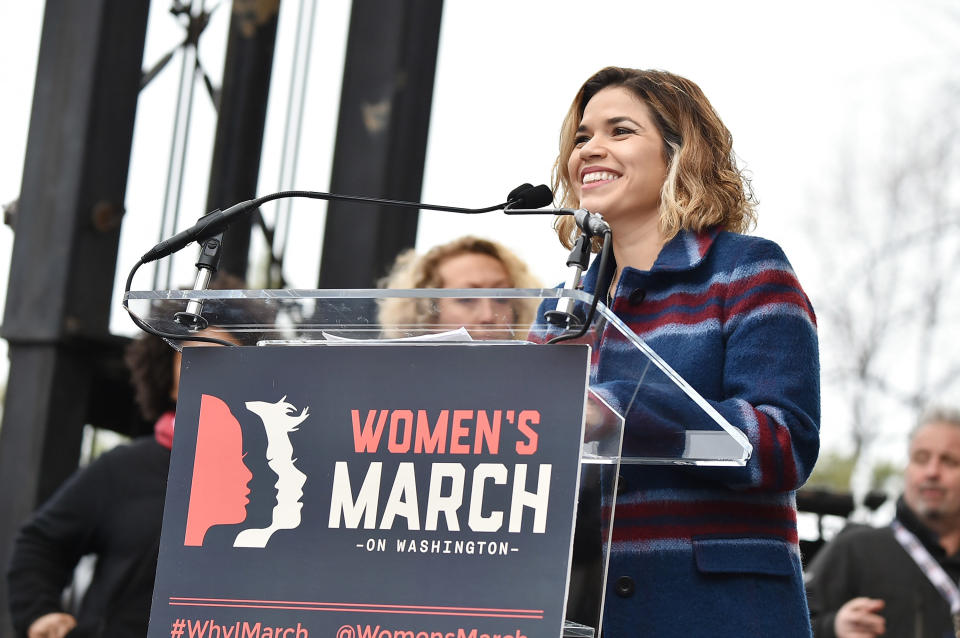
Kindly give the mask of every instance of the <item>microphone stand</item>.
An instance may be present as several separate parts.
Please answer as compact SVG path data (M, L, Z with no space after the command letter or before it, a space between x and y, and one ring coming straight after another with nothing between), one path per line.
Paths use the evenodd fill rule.
M602 274L606 272L610 254L612 252L611 243L611 231L609 228L601 234L604 240L602 246L598 271L597 284L589 310L583 323L578 330L576 330L564 333L548 341L547 344L554 344L564 341L578 339L584 335L592 323L603 287L599 285L601 281Z
M590 241L585 234L581 234L576 241L568 257L566 265L573 268L563 286L563 290L574 290L579 289L583 273L589 265L590 251ZM572 312L574 300L568 297L558 299L556 309L545 313L546 320L553 325L561 326L566 329L574 327L579 327L580 321Z
M223 232L202 242L198 259L195 265L197 270L193 291L201 291L206 289L218 268L222 250L222 244ZM185 310L174 315L174 320L178 323L185 326L192 332L200 331L208 328L208 321L201 316L203 301L199 299L191 299L188 303Z
M581 326L579 319L572 313L573 299L561 298L557 303L556 309L546 313L545 317L549 323L573 330L552 339L546 343L551 344L578 338L584 335L592 322L601 292L600 279L605 272L611 249L611 230L600 214L592 213L585 209L560 208L556 209L523 209L506 207L504 214L541 214L572 215L581 233L567 261L567 265L574 268L564 285L564 290L573 290L579 287L582 273L588 265L591 239L600 236L604 238L601 251L597 286L588 312Z
M547 206L552 200L552 192L544 185L534 187L529 184L524 184L511 191L506 202L483 208L466 208L428 204L362 196L357 196L311 191L281 191L236 204L222 211L218 209L205 215L193 226L157 244L143 255L129 272L124 293L130 292L133 277L140 266L169 255L195 241L202 242L201 252L196 265L198 269L193 290L205 290L218 266L222 247L222 234L235 218L259 207L266 202L291 197L383 204L401 207L469 214L476 214L522 206L532 207L523 209L532 212L538 207ZM191 300L188 304L186 310L175 315L174 332L158 330L151 327L131 310L125 293L122 305L135 324L143 330L169 340L210 342L225 345L237 345L225 340L191 334L207 327L207 321L201 316L202 300ZM180 332L181 326L185 327L185 334Z

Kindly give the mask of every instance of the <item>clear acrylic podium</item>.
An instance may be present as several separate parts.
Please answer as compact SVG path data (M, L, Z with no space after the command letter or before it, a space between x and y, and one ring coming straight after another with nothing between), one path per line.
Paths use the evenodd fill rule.
M274 345L299 346L375 345L386 341L426 347L456 344L480 347L493 343L530 347L556 347L543 345L543 327L519 324L512 317L527 315L543 303L551 310L561 298L573 301L574 313L584 317L592 299L582 292L553 289L476 289L378 290L229 290L201 291L183 290L133 291L126 294L130 310L156 330L187 336L191 333L173 318L185 310L189 301L206 324L205 335L226 337L242 346ZM619 464L665 464L719 466L743 466L753 451L745 436L732 426L603 303L598 304L594 322L580 339L563 342L587 344L595 349L601 338L613 338L641 353L643 362L626 381L634 386L633 399L629 405L615 405L601 388L590 385L580 457L580 482L576 529L563 636L591 636L599 635L608 560L606 552L616 513L613 507L602 509L599 503L614 504ZM671 413L684 422L670 423L667 431L631 439L632 457L621 456L624 415L651 393L672 406ZM488 320L478 325L441 325L435 320L439 309L451 304L465 308L484 307ZM169 340L176 349L186 344ZM609 512L609 518L602 520L601 512Z

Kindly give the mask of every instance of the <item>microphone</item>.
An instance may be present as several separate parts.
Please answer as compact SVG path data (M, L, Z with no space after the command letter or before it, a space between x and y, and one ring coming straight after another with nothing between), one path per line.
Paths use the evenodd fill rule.
M585 209L556 208L548 209L542 208L553 202L553 194L550 188L545 185L533 186L526 182L509 193L507 203L503 208L504 214L539 214L572 215L577 225L588 238L602 236L605 232L609 232L610 228L599 213L592 213Z
M504 208L504 212L513 209L540 209L552 203L553 199L553 191L547 186L542 184L535 187L530 184L524 184L512 190L508 196L508 203Z
M538 204L539 208L521 208L508 206L503 209L504 213L510 215L542 214L557 215L569 215L574 217L576 224L587 237L598 237L611 230L609 226L603 219L602 214L590 212L586 209L556 208L541 208L547 204L540 204L543 193L532 193L524 195L525 199L534 201ZM542 187L531 188L532 192Z
M578 238L567 260L567 265L572 269L563 287L564 290L574 290L579 288L583 272L588 268L591 242L592 237L604 237L599 268L604 273L609 256L611 242L607 240L612 231L601 215L582 208L578 209L562 208L547 209L541 208L552 201L552 192L545 186L533 187L527 183L510 192L510 196L516 198L516 204L504 206L504 214L538 214L571 215L582 232ZM573 312L574 301L569 298L559 298L555 309L545 313L545 319L550 323L572 331L552 339L547 343L558 343L562 341L579 338L585 333L592 321L601 293L599 286L594 292L593 300L585 319L581 321Z
M197 274L193 290L200 291L205 289L218 265L222 243L222 234L235 218L259 207L263 204L277 199L298 197L336 201L344 201L467 214L485 213L512 207L539 208L551 203L553 198L551 190L545 185L534 187L527 182L510 191L506 202L483 208L466 208L361 196L344 195L313 191L282 191L238 203L224 210L217 209L203 216L191 227L157 244L144 254L128 275L124 293L130 292L134 276L140 266L169 255L196 241L202 243L201 253L196 264ZM185 312L176 313L175 320L177 324L187 326L190 332L200 330L206 326L206 322L201 315L202 301L189 301ZM122 305L136 325L145 331L169 339L184 339L183 335L170 331L161 331L150 327L131 310L125 295ZM190 336L189 340L210 341L227 345L234 345L229 342L210 337Z
M545 185L534 186L525 183L511 191L506 202L483 208L467 208L362 196L344 195L313 191L282 191L238 203L222 211L218 209L205 215L193 226L157 244L141 257L141 263L145 264L176 252L194 241L203 241L221 233L230 225L235 218L257 208L263 204L277 199L297 197L333 201L342 201L379 204L391 206L467 214L476 214L521 207L528 212L544 212L530 209L538 209L551 203L553 198L552 191Z
M141 263L148 263L166 256L178 251L193 241L202 241L223 232L230 224L235 216L257 206L256 200L248 200L230 207L225 212L217 209L201 217L195 225L177 234L158 243L141 257Z

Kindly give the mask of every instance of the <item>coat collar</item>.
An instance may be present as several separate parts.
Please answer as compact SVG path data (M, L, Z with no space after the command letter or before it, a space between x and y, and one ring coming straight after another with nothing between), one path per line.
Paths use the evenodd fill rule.
M692 231L682 230L664 245L650 271L640 271L630 268L625 270L639 273L676 272L694 269L702 263L720 232L720 229L715 227L699 233ZM595 288L598 275L600 259L598 255L594 260L584 277L583 284L583 289L588 292L592 292ZM608 278L615 270L616 266L615 261L611 256L607 274Z

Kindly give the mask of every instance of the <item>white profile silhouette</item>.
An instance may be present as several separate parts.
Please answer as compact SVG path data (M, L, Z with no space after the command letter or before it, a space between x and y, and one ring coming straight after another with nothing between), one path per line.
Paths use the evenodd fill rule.
M273 510L272 521L269 527L245 529L238 534L234 542L234 547L264 547L273 533L281 529L295 529L300 525L302 504L299 500L303 493L302 489L307 477L294 465L293 448L288 433L295 431L302 422L308 418L308 406L297 416L295 406L287 402L285 396L276 403L270 403L259 401L250 401L245 403L247 409L258 415L263 423L267 438L266 458L269 466L279 477L275 485L277 489L277 502Z

